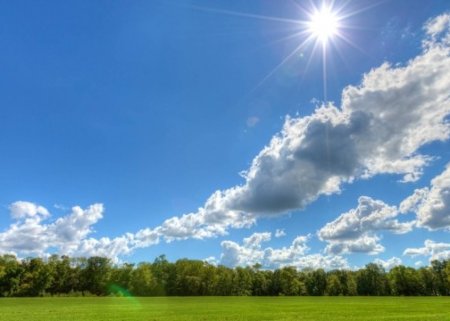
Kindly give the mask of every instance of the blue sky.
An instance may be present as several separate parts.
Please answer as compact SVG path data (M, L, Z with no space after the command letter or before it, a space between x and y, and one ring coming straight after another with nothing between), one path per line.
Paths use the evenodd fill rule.
M268 268L288 265L332 268L358 266L376 260L388 267L401 262L412 266L426 264L430 259L450 257L450 171L445 169L450 160L450 38L449 1L337 1L328 4L340 19L337 34L328 39L324 72L323 44L312 36L308 26L314 8L322 8L319 1L82 1L13 1L0 3L0 92L0 186L0 252L44 256L53 253L76 255L107 255L119 261L151 261L160 253L172 260L188 257L234 266L261 262Z

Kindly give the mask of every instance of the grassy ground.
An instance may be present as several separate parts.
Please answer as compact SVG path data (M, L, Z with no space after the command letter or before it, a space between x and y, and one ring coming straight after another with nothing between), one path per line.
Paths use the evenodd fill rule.
M336 321L343 320L350 321L354 320L399 321L450 321L450 297L415 297L411 298L393 297L288 297L207 297L179 298L42 298L0 299L0 321L64 321L68 320L81 321L199 321L249 320L260 321L266 320L289 321L293 320Z

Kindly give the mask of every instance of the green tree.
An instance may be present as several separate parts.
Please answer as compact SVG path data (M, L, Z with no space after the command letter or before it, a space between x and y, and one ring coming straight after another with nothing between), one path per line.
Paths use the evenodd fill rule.
M7 255L0 256L0 296L6 297L15 295L19 292L20 284L22 278L23 268L14 255Z
M234 287L233 283L234 277L234 271L231 269L227 267L220 265L216 268L217 278L217 284L215 292L215 295L226 296L232 295L233 293Z
M252 292L253 295L260 296L264 296L269 295L271 286L272 272L270 271L265 271L255 270L253 277Z
M424 294L424 286L420 277L420 273L411 267L406 267L402 265L393 268L389 273L389 278L391 283L393 294L398 295L403 295L407 296L416 295L420 295Z
M234 271L233 284L233 295L242 296L247 296L252 295L252 273L251 268L248 268L236 267Z
M87 259L86 267L82 269L81 273L83 289L84 290L96 295L104 295L108 293L108 286L111 270L111 264L110 259L103 257L99 257L95 256Z
M387 280L385 271L384 271L383 267L377 264L371 263L358 271L356 279L357 283L357 290L359 295L371 295L376 296L389 294L388 280Z
M118 294L122 294L126 291L130 291L131 287L131 283L132 273L134 268L134 264L125 263L124 265L114 267L111 271L109 282L109 290L113 293Z
M176 284L175 286L176 280L175 273L176 273L175 269L174 264L168 262L165 255L159 255L154 261L152 265L152 271L156 281L156 283L154 291L154 295L158 296L171 295L176 294Z
M327 277L327 284L326 293L331 296L338 296L342 294L343 292L343 288L341 284L340 279L336 273L329 273Z
M24 269L20 283L20 287L18 293L21 296L41 296L45 294L47 289L49 288L52 282L53 276L50 269L49 265L44 263L41 258L31 258L23 261L22 265Z
M307 292L310 295L316 296L320 296L324 295L327 287L327 279L325 271L322 269L318 269L311 272L306 273L305 276L305 281Z
M433 272L435 279L437 290L437 294L440 295L449 295L450 293L450 286L449 286L447 277L446 272L446 267L447 263L448 262L444 261L433 260L431 263L431 268Z
M140 296L149 296L153 294L156 286L156 283L152 273L152 268L151 264L147 263L140 263L136 268L131 271L130 281L129 282L130 286L130 290L133 295Z
M201 279L204 263L203 261L195 260L182 259L175 262L176 278L176 294L186 296L194 296L201 295L202 285L202 279Z

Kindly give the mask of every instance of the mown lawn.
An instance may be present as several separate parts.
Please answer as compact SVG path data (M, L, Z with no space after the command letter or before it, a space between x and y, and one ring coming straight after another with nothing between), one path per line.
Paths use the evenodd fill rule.
M160 298L36 298L0 299L0 321L62 321L66 320L85 321L168 321L176 320L191 321L248 320L282 320L286 321L297 320L329 321L338 320L364 320L441 321L450 320L450 297L414 297L410 298L398 297L180 297L170 298L162 297Z

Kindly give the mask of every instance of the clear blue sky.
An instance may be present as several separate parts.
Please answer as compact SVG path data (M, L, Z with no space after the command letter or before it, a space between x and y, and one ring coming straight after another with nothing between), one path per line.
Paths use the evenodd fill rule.
M329 38L326 50L326 73L323 69L322 43L313 38L298 48L311 34L307 24L314 7L321 9L321 1L34 1L0 1L0 206L0 253L13 252L21 257L54 253L77 255L107 255L125 261L153 260L158 254L166 254L170 260L186 257L231 265L263 262L268 268L283 265L359 266L377 259L411 265L427 264L430 258L450 256L449 234L450 220L450 173L444 172L450 160L449 125L449 39L449 1L334 1L333 9L339 20L337 34ZM212 208L206 204L215 191L223 191ZM413 194L419 200L409 207L403 201ZM317 110L325 100L333 102L321 114ZM413 190L427 187L421 195Z

